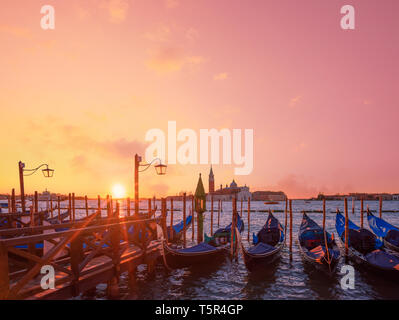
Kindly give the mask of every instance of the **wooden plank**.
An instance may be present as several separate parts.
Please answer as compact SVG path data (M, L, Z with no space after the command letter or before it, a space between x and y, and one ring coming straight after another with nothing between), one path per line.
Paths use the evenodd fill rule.
M7 248L2 244L0 244L0 300L5 299L8 297L9 291L9 287L10 283L9 276L8 255Z

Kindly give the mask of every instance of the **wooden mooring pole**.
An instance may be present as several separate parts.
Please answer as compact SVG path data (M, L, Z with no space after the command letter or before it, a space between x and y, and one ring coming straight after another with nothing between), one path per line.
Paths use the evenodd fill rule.
M214 207L213 195L211 195L211 223L210 228L211 232L210 230L211 237L213 234L213 220L214 210L213 205Z
M52 219L53 217L53 204L52 197L50 194L50 215Z
M284 232L285 244L287 243L286 240L287 233L288 219L288 199L286 196L285 201L285 227Z
M247 233L247 240L249 243L250 239L250 224L251 226L250 220L250 216L251 212L250 214L251 206L251 199L249 198L248 197L247 213L248 217L246 218L248 218L247 225L248 223L247 228L248 232Z
M98 219L101 219L102 208L101 207L101 198L99 194L97 198L98 204L97 203L98 207L98 210L99 214L97 216Z
M170 201L170 226L173 227L174 219L174 213L173 202L173 198L171 198Z
M61 217L61 197L59 196L57 196L57 200L58 214L58 220L60 224L62 222Z
M72 209L73 215L72 213L73 218L73 222L75 222L76 218L75 203L75 193L72 193Z
M292 227L293 221L292 205L292 201L290 198L289 203L290 220L290 238L289 249L291 253L292 251L293 234L292 230L293 226Z
M352 213L354 216L355 212L355 199L356 198L352 197Z
M16 205L16 198L15 189L12 189L11 202L11 208L13 213L16 213L17 212ZM14 223L14 227L16 227L16 223ZM10 206L8 210L10 213ZM9 220L11 220L10 218Z
M11 196L9 195L7 195L8 210L8 213L11 213L12 212L11 205Z
M194 241L195 233L195 211L194 200L194 196L192 196L192 208L191 206L192 214L192 241Z
M232 200L232 221L230 233L231 254L231 259L233 259L235 254L234 249L234 238L236 223L235 224L236 219L237 209L237 199L234 197Z
M86 217L90 216L89 215L88 202L88 198L86 194L85 196L85 207Z
M72 222L72 204L71 193L69 193L68 198L68 208L69 218L69 222Z
M326 202L324 197L323 199L323 231L325 231L326 225Z
M39 213L38 195L38 194L37 190L36 192L35 190L34 199L35 215L37 216L38 220L38 224L41 225L42 225L42 217Z
M221 201L219 198L218 207L218 218L217 222L218 221L217 223L219 229L220 226L220 220L221 206Z
M167 212L167 207L166 200L167 199L163 198L161 200L161 209L162 223L162 227L164 235L166 242L167 244L168 242L168 235L166 222Z
M363 228L363 221L364 209L363 198L361 198L360 209L361 213L360 211L361 215L361 221L360 219L361 228Z
M129 217L130 217L131 213L130 202L130 197L128 197L126 201L126 216ZM151 201L150 202L151 204Z
M183 241L184 249L186 246L186 193L184 193L183 196L183 222L184 226L183 231Z
M348 235L349 237L348 231L349 233L348 224L348 205L347 198L345 198L344 201L345 219L345 256L349 255L348 254Z
M382 218L382 207L383 201L382 196L379 196L379 216L381 220Z

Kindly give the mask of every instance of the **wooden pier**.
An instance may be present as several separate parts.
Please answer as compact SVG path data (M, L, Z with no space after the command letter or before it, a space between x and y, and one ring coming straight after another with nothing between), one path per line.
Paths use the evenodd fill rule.
M130 278L134 280L137 265L146 264L149 272L153 272L156 261L160 255L160 240L158 239L157 228L160 218L152 218L154 212L132 216L128 215L121 217L118 201L114 209L111 200L107 201L106 217L101 216L102 209L99 202L98 208L88 208L85 200L87 217L79 220L75 218L75 201L70 201L70 205L66 212L61 213L59 206L51 209L59 213L57 217L53 215L53 211L39 212L37 207L29 213L9 212L0 216L6 226L0 229L0 299L67 299L81 294L91 290L101 283L107 283L109 298L118 297L119 291L118 283L120 274L128 271ZM42 270L43 266L50 266L54 268L54 289L43 289L42 283L45 275ZM45 216L52 216L56 223L46 221ZM22 221L21 217L31 217L29 222ZM63 221L62 217L68 217L68 221ZM13 227L17 222L20 227Z

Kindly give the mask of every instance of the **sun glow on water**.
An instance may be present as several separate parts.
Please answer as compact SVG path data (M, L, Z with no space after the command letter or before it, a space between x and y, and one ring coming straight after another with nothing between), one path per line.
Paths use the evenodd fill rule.
M112 190L113 198L118 199L126 197L126 191L124 186L120 184L115 184L112 188Z

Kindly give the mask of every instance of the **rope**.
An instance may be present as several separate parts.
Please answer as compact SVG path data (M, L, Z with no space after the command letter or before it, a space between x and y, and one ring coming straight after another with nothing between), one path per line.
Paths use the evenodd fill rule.
M161 239L158 240L158 241L161 245L161 251L164 264L167 270L171 271L173 269L169 267L167 262L166 257L164 246L164 242L166 242L166 240L164 236L163 229L162 230L162 235ZM158 225L157 227L159 227Z
M330 274L331 272L331 264L332 260L330 256L328 246L326 234L326 230L324 228L324 237L325 243L327 254L327 259L324 259L327 261L329 268Z
M162 255L164 264L167 270L171 271L173 269L169 267L167 263L165 251L164 246L165 239L163 237L160 241L161 245Z

